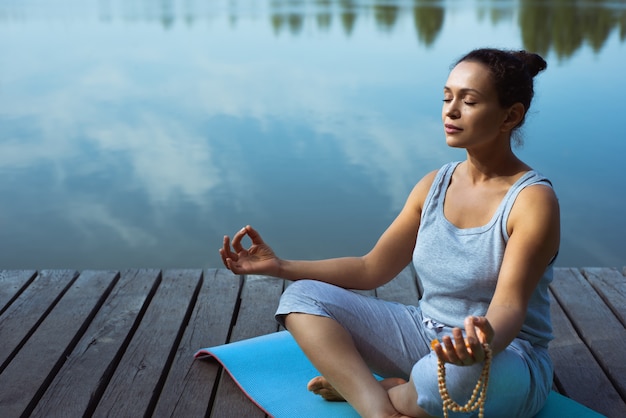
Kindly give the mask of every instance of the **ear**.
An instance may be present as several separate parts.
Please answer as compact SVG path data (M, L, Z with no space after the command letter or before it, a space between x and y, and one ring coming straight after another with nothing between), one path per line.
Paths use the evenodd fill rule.
M519 102L514 104L507 110L506 117L501 127L503 131L510 131L514 129L523 119L526 111L524 105Z

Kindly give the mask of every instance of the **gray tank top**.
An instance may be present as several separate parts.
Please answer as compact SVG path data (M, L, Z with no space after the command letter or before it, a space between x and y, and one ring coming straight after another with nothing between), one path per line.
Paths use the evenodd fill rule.
M538 184L551 185L550 181L534 171L527 172L509 189L492 218L487 224L479 227L461 229L456 227L445 218L443 208L445 196L453 173L459 162L453 162L442 167L436 175L423 207L417 241L413 255L413 263L424 290L420 304L424 317L443 325L463 328L464 318L469 315L484 316L494 293L507 242L509 238L506 226L511 209L520 191L528 186ZM534 344L546 347L552 338L548 285L553 279L553 259L542 277L530 299L526 319L518 336Z

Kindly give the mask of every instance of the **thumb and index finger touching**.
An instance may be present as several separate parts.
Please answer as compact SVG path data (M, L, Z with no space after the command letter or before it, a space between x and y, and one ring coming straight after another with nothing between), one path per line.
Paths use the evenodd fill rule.
M485 357L485 353L483 348L483 344L489 344L493 338L494 332L488 320L484 317L472 316L468 316L465 320L466 344L471 351L476 361L483 361Z
M242 242L243 238L247 235L251 240L253 245L258 245L265 244L259 233L253 228L249 225L248 225L238 231L233 237L231 244L235 252L239 253L239 252L243 250Z
M472 339L475 339L476 343L481 344L490 343L494 336L494 330L489 322L486 317L482 316L468 316L465 321L465 329L467 337L472 337ZM481 334L479 337L479 333ZM479 332L478 334L477 329Z

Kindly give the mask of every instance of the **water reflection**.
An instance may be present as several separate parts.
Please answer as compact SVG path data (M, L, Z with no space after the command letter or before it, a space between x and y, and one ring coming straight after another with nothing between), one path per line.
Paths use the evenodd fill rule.
M127 23L158 22L166 30L177 24L192 26L200 21L211 21L218 15L227 14L233 26L242 17L268 18L276 36L288 33L292 36L301 36L304 30L330 31L338 24L346 36L351 36L359 20L373 20L378 28L384 32L394 31L404 16L412 19L415 33L420 42L427 46L433 46L443 27L447 14L454 13L457 8L466 6L466 2L435 0L365 0L272 0L266 3L252 0L227 0L207 2L196 0L100 0L95 4L77 0L65 1L66 9L42 0L28 2L27 8L19 0L7 1L0 5L0 21L27 21L31 19L61 17L67 18L68 9L79 18L95 13L101 22L113 22L121 20ZM587 42L598 53L614 30L618 30L620 41L626 40L626 4L622 2L595 0L583 2L566 0L503 1L476 0L473 6L479 20L486 19L494 25L509 22L518 25L523 48L545 54L554 51L559 58L569 58Z
M588 43L595 52L599 52L609 37L613 30L618 29L621 42L626 38L626 10L607 7L603 1L595 0L588 3L583 7L577 7L575 2L563 0L550 1L546 0L539 2L521 2L519 21L524 46L531 50L545 54L552 50L561 58L571 57L583 44Z
M565 2L508 2L380 1L318 0L232 1L63 0L63 6L45 0L0 0L0 234L0 268L64 267L93 268L217 266L216 246L223 234L237 230L246 221L260 228L283 256L309 258L366 252L399 210L415 181L429 170L464 156L443 146L439 114L441 88L451 61L474 46L495 42L516 48L530 31L538 48L547 48L550 69L540 77L536 109L540 116L530 115L525 153L531 163L555 181L564 207L563 265L620 265L626 257L618 243L622 243L624 196L615 194L625 184L613 173L626 149L606 124L599 124L603 103L620 103L620 75L626 71L623 55L624 8L589 2L564 15ZM580 107L580 90L570 88L589 82L588 74L598 74L585 94L586 109ZM583 28L570 40L575 24ZM603 213L590 219L588 213Z

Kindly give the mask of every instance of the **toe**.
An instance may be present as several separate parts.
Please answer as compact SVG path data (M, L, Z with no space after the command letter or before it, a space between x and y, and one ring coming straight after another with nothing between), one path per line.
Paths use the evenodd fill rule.
M309 381L307 385L308 390L316 393L320 390L327 386L326 381L322 376L317 376Z

